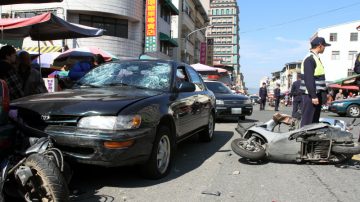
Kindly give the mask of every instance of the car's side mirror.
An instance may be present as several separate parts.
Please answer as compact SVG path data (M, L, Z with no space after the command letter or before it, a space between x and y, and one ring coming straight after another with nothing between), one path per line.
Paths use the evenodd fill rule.
M183 81L184 82L180 82L177 88L178 92L194 92L196 88L195 89L195 84L189 82Z

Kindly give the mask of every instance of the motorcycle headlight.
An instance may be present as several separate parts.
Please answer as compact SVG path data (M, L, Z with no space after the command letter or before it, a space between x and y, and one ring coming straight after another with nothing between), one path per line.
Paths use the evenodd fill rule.
M222 100L216 100L216 104L219 105L224 105L224 101Z
M128 115L126 116L120 115L118 116L92 116L81 118L77 125L78 128L94 129L111 130L119 130L134 129L139 127L141 123L141 116L137 115Z

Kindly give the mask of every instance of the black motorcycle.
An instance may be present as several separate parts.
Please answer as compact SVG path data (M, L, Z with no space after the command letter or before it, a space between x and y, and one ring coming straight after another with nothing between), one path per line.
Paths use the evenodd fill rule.
M47 134L39 130L30 127L19 120L11 122L8 120L9 104L8 92L6 83L0 80L0 171L0 202L9 201L18 201L22 199L26 201L52 201L56 202L65 201L69 201L69 196L68 183L70 179L70 174L66 179L62 173L68 173L69 170L64 161L62 152L53 146L51 137ZM15 115L13 118L17 118Z

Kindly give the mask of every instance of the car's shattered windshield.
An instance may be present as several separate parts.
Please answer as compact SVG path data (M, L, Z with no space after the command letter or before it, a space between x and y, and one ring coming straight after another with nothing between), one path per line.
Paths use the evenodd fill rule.
M79 86L99 87L112 86L131 86L141 88L145 88L159 90L165 90L169 88L170 84L170 78L171 64L166 62L148 61L126 61L128 62L112 63L108 63L101 66L97 67L85 75L77 84Z

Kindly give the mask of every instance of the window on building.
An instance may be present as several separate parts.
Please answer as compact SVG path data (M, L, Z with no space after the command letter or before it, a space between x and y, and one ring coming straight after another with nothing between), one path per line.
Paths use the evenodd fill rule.
M169 55L169 48L168 44L163 42L162 40L160 43L160 51L165 54L168 55Z
M358 33L350 33L350 41L358 41Z
M224 15L224 9L221 9L221 15Z
M120 19L104 17L95 16L79 14L79 24L104 29L104 35L124 38L128 38L128 20L124 19Z
M330 33L330 37L329 41L336 42L337 40L337 33Z
M334 60L340 60L340 51L332 51L332 54L331 59Z
M229 9L226 9L226 14L229 15L230 13Z
M160 7L160 17L169 24L170 24L171 18L171 12L169 8L167 7Z
M220 10L216 9L216 15L219 15L219 11Z
M348 61L349 60L353 61L355 58L357 54L357 51L349 51L348 57Z

